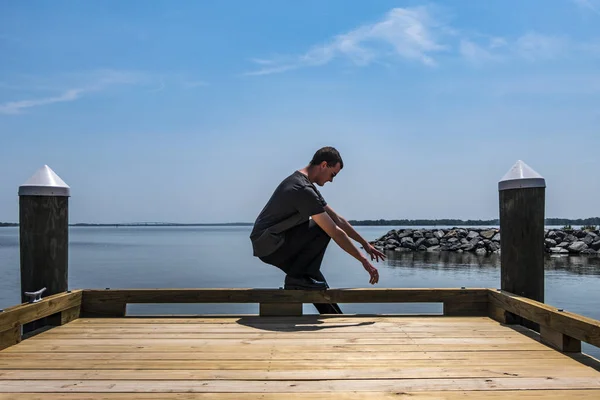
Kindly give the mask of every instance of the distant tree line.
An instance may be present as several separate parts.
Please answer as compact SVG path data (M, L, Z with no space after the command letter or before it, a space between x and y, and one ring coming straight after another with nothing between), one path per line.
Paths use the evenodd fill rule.
M455 225L467 226L499 225L499 219L487 220L472 220L450 219L402 219L390 220L380 219L378 220L349 220L350 224L359 226L362 225L370 225L375 226L379 225L384 226L384 225L403 226L448 226L457 226Z
M496 226L500 224L499 219L483 220L439 219L402 219L390 220L381 219L377 220L349 220L350 224L358 226L433 226L481 226L492 225ZM577 219L555 218L549 218L545 219L545 225L600 225L600 217L593 217L595 218Z
M348 220L352 225L361 226L461 226L481 226L492 225L496 226L500 224L499 219L483 220L441 219L395 219L393 220L380 219L376 220ZM105 224L81 223L70 224L70 226L252 226L252 223L244 222L237 222L233 223L192 223L188 224L180 223L157 223ZM600 225L600 217L594 217L592 218L578 219L556 218L549 218L545 219L545 225L551 225L561 226L568 225ZM12 223L0 222L0 227L17 227L18 223Z

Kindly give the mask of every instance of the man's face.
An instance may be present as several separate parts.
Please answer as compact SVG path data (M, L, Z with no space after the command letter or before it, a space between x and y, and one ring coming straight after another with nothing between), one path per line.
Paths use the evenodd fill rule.
M339 161L334 167L329 167L326 162L322 162L319 166L320 170L316 182L320 186L324 186L328 182L332 182L334 178L341 170Z

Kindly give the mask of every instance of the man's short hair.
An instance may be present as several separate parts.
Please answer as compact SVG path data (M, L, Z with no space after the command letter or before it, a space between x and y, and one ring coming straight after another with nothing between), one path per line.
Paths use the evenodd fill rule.
M343 168L343 162L341 157L338 151L333 147L328 146L320 149L315 153L309 165L318 165L325 161L329 167L335 167L336 163L340 163L340 168Z

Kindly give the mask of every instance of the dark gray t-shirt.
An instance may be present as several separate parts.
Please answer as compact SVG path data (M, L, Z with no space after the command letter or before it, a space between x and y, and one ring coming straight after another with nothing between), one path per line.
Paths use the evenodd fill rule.
M257 218L250 236L252 243L254 255L258 257L266 256L277 250L284 243L284 236L283 232L308 220L310 216L323 213L327 204L315 186L309 181L307 176L297 170L280 183Z

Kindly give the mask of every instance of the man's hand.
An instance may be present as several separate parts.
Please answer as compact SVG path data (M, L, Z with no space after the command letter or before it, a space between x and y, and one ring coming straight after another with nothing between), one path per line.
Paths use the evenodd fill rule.
M370 275L370 279L369 283L373 285L374 284L378 283L379 278L379 274L377 269L365 258L362 263L365 269Z
M364 246L365 251L371 256L371 261L377 261L377 263L381 257L381 260L385 260L385 255L380 251L375 248L375 247L368 243L366 243L366 246Z

